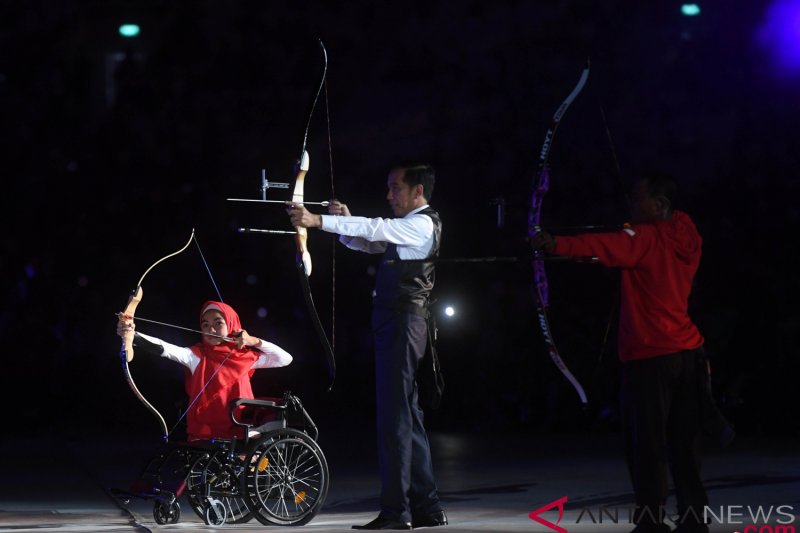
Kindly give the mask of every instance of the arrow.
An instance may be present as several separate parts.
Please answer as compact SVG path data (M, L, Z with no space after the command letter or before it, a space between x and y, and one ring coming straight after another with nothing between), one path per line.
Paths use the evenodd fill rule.
M234 198L227 198L228 201L248 202L257 203L277 203L289 205L314 205L327 206L331 203L328 201L314 202L310 201L294 202L279 200L252 199Z

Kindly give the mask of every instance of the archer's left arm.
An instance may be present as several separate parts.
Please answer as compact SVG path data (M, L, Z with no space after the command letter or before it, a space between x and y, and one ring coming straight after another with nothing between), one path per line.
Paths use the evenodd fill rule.
M570 236L556 236L554 245L551 250L554 255L580 257L590 256L597 257L600 263L606 266L626 268L636 266L653 244L654 230L646 225L637 225L620 231L607 233L593 233Z

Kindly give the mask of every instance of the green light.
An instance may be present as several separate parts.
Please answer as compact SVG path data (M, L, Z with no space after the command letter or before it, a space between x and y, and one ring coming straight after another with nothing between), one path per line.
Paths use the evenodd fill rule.
M135 37L139 35L140 31L139 25L135 24L123 24L119 26L119 34L124 37L129 38Z
M693 4L683 4L681 7L681 11L683 15L688 16L698 16L701 12L700 5L691 3Z

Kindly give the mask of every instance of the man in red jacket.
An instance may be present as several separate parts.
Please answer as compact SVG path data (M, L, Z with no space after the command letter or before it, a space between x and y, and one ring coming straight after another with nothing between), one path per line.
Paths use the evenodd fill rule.
M605 266L621 268L621 296L618 344L619 357L622 363L622 385L621 398L627 462L635 492L634 533L658 533L671 531L664 519L668 491L667 468L671 470L678 506L677 533L708 533L703 510L708 501L700 475L699 441L701 434L701 380L707 379L702 348L704 339L688 314L688 300L701 255L702 239L688 214L672 209L676 183L666 176L652 175L637 182L631 194L631 226L616 232L553 237L546 232L539 232L532 239L533 248L557 255L581 257L594 256Z

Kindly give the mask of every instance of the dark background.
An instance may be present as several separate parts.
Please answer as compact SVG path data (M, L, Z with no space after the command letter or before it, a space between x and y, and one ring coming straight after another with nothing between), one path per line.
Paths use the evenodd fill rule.
M322 200L333 194L364 216L390 216L384 197L386 172L400 159L428 160L438 171L432 203L444 218L443 257L524 256L530 184L551 115L577 81L588 57L592 61L589 82L563 119L551 156L552 184L542 217L546 227L622 223L627 216L623 192L647 168L671 172L682 183L682 208L692 214L706 241L690 307L714 363L714 391L741 435L799 435L796 281L798 212L797 77L777 71L758 35L772 2L740 1L703 2L701 17L683 17L679 2L573 1L240 2L94 1L1 2L0 27L4 217L1 300L3 432L52 433L114 429L156 437L156 422L131 394L119 369L115 316L147 266L185 243L193 227L225 301L237 309L247 330L285 347L296 359L290 367L257 373L254 382L258 394L298 393L320 425L372 424L374 391L369 321L373 258L336 246L334 286L333 239L311 231L312 288L325 328L335 339L339 378L328 393L324 356L307 314L294 267L294 243L290 237L238 234L238 226L290 230L282 207L227 203L226 197L257 197L262 167L273 181L290 181L323 63L317 39L324 41L329 57L327 81L310 123L308 148L312 158L305 199ZM546 356L529 293L530 266L524 260L514 264L440 265L436 291L439 302L457 305L454 319L440 318L440 353L448 386L443 407L427 416L430 428L458 431L616 431L617 370L613 333L603 340L615 310L616 274L597 265L550 263L551 321L562 356L590 394L591 408L582 413L577 396ZM195 328L200 304L216 295L195 246L151 271L137 315ZM140 354L130 366L139 387L173 425L184 401L181 368ZM139 322L138 329L187 346L196 336ZM138 39L123 39L116 30L125 21L142 25ZM499 227L493 201L501 196L507 204L505 226ZM270 190L270 198L283 199L286 191Z

